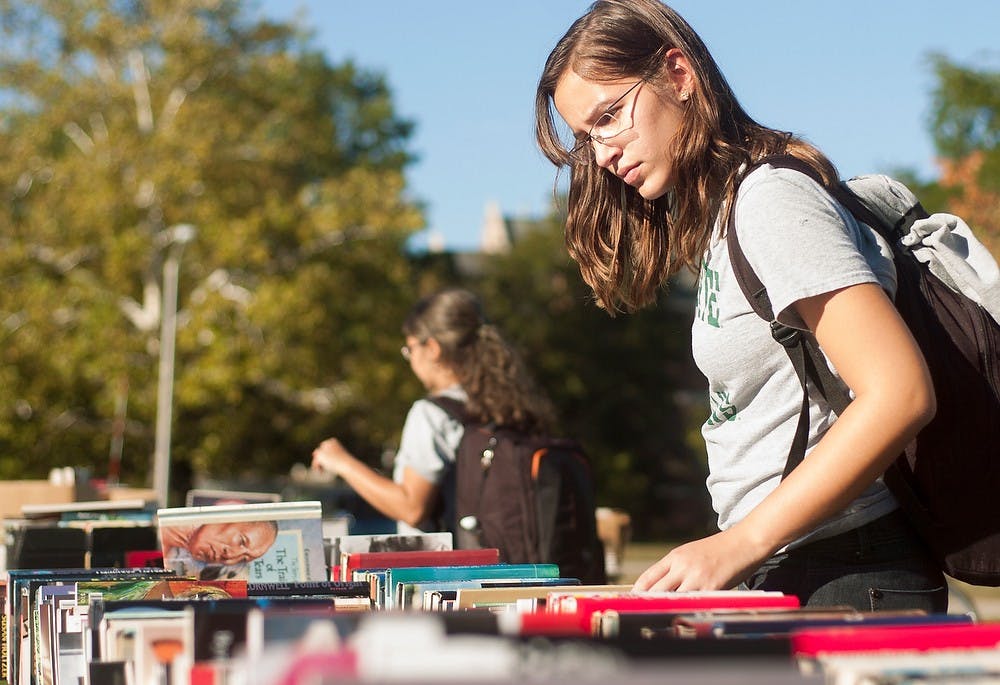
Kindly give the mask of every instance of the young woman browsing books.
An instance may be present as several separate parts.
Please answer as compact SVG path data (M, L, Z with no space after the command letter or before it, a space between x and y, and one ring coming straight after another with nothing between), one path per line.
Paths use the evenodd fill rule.
M544 433L551 425L553 413L551 405L532 380L521 358L485 317L480 301L471 291L450 288L424 298L415 305L403 325L405 342L401 353L431 396L443 396L464 402L466 415L472 421L516 427L531 432ZM411 406L404 425L391 480L354 457L335 437L325 440L313 451L312 468L338 474L376 509L399 522L400 532L445 530L453 525L455 493L451 467L464 426L431 400L419 399Z
M693 332L694 357L708 379L712 411L703 428L710 465L709 487L722 532L675 548L638 578L637 590L713 590L740 585L797 594L804 604L847 604L863 608L919 608L941 611L947 602L944 580L878 477L935 412L934 397L923 356L883 289L893 286L877 250L870 250L862 226L823 189L837 182L835 167L821 152L800 138L758 124L742 109L701 39L677 13L657 0L599 0L569 28L548 57L536 93L536 135L543 153L555 164L571 169L565 242L600 304L611 311L636 309L651 303L658 288L684 266L701 272ZM783 349L772 339L768 324L755 314L736 283L727 252L726 216L731 207L745 255L766 287L779 320L814 336L855 399L838 419L815 393L810 395L808 457L783 480L782 473L802 404L802 389ZM743 173L765 156L791 154L812 168L823 184L799 172L766 164ZM556 116L572 131L572 138L562 139Z

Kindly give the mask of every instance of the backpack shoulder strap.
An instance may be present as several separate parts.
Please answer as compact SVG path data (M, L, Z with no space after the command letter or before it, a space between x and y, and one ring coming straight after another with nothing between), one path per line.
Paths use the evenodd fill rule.
M735 219L735 196L727 211L726 222L727 249L736 280L755 313L770 324L772 337L785 348L804 392L796 432L790 448L782 478L786 477L804 458L808 440L809 416L808 379L812 382L838 415L844 410L851 400L847 388L833 376L815 339L811 333L781 323L777 320L766 289L748 261L739 243ZM741 182L752 171L765 164L799 171L822 185L822 180L817 172L802 160L789 155L782 155L763 158L743 171L737 182ZM855 198L855 205L864 208ZM842 202L853 213L852 207Z
M465 408L465 403L455 398L442 395L433 395L425 398L445 411L450 416L464 425L467 421L467 416Z

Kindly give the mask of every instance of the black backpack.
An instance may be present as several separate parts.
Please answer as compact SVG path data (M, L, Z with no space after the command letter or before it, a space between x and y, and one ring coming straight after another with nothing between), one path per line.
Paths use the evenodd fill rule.
M1000 441L1000 325L982 306L935 275L901 240L915 222L929 215L906 187L885 177L860 177L825 189L861 222L876 230L891 247L898 283L895 305L923 352L931 374L937 400L937 414L885 473L884 480L927 544L943 571L952 577L972 584L1000 586ZM808 431L807 377L839 415L851 400L845 388L830 372L812 334L790 328L776 322L766 291L749 264L738 242L732 207L727 220L729 254L738 283L756 313L771 323L772 335L788 352L803 388L803 408L784 472L785 476L803 459ZM796 158L783 156L764 160L742 174L764 163L800 171L823 185L815 170ZM871 179L884 179L888 192L872 191Z
M574 440L528 435L508 428L477 424L466 420L464 406L459 400L439 396L428 398L465 425L465 430L457 450L453 473L445 478L446 483L453 477L456 490L454 521L451 526L457 549L499 548L502 563L558 563L561 577L576 578L586 584L602 584L606 582L603 547L597 536L594 487L589 461L580 444Z

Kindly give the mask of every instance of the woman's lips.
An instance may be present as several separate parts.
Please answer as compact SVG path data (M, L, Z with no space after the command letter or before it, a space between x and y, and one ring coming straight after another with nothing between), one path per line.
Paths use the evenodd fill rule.
M626 169L620 176L624 183L630 185L634 185L638 178L638 173L639 165L635 165Z

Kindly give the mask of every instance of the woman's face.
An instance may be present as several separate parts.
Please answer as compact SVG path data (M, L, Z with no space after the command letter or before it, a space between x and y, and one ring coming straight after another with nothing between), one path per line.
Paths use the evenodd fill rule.
M611 82L589 81L568 69L560 79L555 90L553 100L558 113L576 135L586 135L597 120L608 111L625 124L623 131L604 142L592 142L595 163L619 177L623 182L636 188L640 195L649 201L665 194L672 187L674 164L674 141L683 113L682 104L676 95L662 95L645 81L619 101L618 100L638 79L632 78Z
M249 522L240 522L205 524L199 527L190 538L188 549L194 558L207 563L230 565L249 561L262 556L276 539L275 526L270 522L253 521Z

